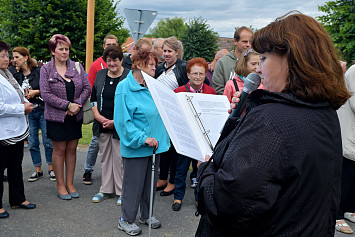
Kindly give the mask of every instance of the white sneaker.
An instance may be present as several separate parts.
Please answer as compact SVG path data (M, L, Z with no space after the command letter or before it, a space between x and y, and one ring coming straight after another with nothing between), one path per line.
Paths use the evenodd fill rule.
M198 184L197 179L198 178L192 178L191 181L191 188L196 188L197 184Z
M54 171L52 170L48 172L50 177L50 181L56 181L56 177Z
M131 224L124 220L120 216L118 224L118 229L124 231L129 235L133 236L141 234L142 232L141 228L139 227L134 223Z
M153 229L157 229L161 227L161 224L159 220L158 220L153 216L152 215L151 222L151 228ZM139 223L149 225L149 217L148 219L144 219L140 217L139 218Z

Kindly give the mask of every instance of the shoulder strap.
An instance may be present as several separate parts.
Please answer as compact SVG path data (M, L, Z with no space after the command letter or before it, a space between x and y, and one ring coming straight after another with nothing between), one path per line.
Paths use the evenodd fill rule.
M80 62L75 62L75 67L79 74L81 74L81 69L79 63Z
M185 85L186 91L189 92L191 91L189 89L186 83Z
M120 82L121 81L126 78L129 73L131 70L127 68L124 68L124 70L120 78Z
M232 79L236 90L238 93L239 89L236 81L236 79L232 78L234 79Z

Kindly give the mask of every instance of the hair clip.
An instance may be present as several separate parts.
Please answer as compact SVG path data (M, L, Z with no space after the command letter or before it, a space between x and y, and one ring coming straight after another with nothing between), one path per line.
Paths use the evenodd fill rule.
M244 52L244 57L245 57L250 53L254 52L254 50L250 48Z

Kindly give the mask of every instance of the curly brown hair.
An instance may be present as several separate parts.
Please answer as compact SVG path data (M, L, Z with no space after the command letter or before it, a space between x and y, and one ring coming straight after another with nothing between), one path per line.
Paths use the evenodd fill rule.
M157 65L158 61L158 59L155 53L150 51L142 50L137 53L133 55L132 60L132 70L139 68L137 67L138 65L147 66L149 63L150 59L153 59Z

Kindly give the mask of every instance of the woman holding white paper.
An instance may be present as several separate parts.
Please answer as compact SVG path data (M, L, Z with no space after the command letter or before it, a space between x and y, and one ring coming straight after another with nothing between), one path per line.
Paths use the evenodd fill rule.
M190 81L185 85L181 86L174 90L175 93L184 92L198 93L211 94L216 94L215 90L211 87L203 83L206 74L208 69L208 65L205 59L201 58L193 58L187 62L187 75ZM191 162L197 166L197 161L189 157L179 154L178 155L178 159L176 167L175 182L174 201L172 207L173 211L178 211L181 209L182 203L185 194L186 184L186 178ZM194 178L196 181L196 176Z
M115 94L114 124L120 138L120 153L123 159L124 173L123 182L122 201L121 216L119 220L118 228L130 235L138 235L143 231L134 223L140 205L140 212L139 222L148 225L149 215L150 189L152 170L152 157L154 148L157 148L154 179L154 187L157 182L158 169L160 160L159 154L168 150L170 146L169 137L164 125L145 82L142 71L151 76L154 76L157 59L156 55L152 52L148 51L141 51L133 57L133 61L132 70L124 80L118 84ZM151 220L153 230L159 228L162 224L153 216ZM154 189L153 200L155 195Z

